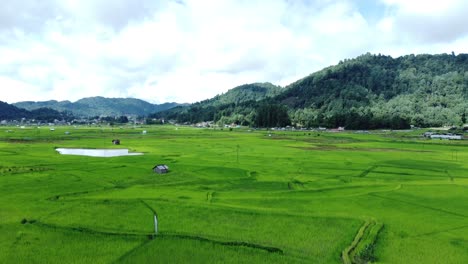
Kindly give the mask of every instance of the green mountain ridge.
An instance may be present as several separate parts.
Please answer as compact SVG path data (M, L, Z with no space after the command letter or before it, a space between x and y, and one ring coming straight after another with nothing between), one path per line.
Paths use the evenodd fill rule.
M296 126L313 127L321 126L332 127L344 126L353 129L392 128L406 128L412 125L424 127L450 125L459 125L466 122L468 114L468 54L450 55L446 54L434 55L408 55L396 58L382 55L374 55L367 53L356 58L346 60L305 77L281 89L279 93L263 97L259 100L229 101L223 102L216 97L185 107L176 108L155 114L154 117L168 118L183 122L215 121L221 124L232 123L251 125L258 125L260 109L282 109L278 107L268 108L263 105L274 105L286 107L291 122ZM221 103L213 105L212 100ZM263 112L268 115L268 110Z
M158 118L173 119L182 123L186 122L191 123L205 121L215 121L223 123L236 123L246 125L250 124L244 121L254 118L257 104L263 100L274 97L280 94L285 89L280 87L267 82L268 83L258 83L246 84L230 89L226 93L218 95L210 99L205 100L186 106L180 106L150 115L153 118Z
M34 110L40 108L49 108L63 112L70 112L74 115L79 117L102 116L115 116L130 115L145 116L157 112L166 110L182 104L174 103L152 104L143 100L132 98L107 98L99 96L95 97L90 97L81 99L75 102L65 101L59 101L53 100L36 102L30 101L18 102L13 104L14 106L28 110Z

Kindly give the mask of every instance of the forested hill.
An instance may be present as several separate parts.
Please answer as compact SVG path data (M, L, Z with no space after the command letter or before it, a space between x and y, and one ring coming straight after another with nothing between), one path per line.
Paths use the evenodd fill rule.
M283 89L270 83L255 83L238 86L232 89L223 94L218 95L212 98L186 106L179 106L166 111L162 111L149 116L155 118L173 119L182 122L187 122L192 123L204 121L214 121L222 123L236 123L246 125L252 125L250 121L255 117L256 109L260 101L279 95Z
M73 103L69 101L59 101L51 100L53 101L33 102L29 101L14 103L15 106L29 110L47 107L59 111L68 111L72 113L76 116L88 117L93 116L115 116L130 115L145 116L151 113L162 111L180 105L176 103L153 104L139 99L129 98L115 98L93 97L81 99Z
M411 55L395 58L388 56L366 54L351 60L347 60L336 65L317 72L290 85L282 94L275 98L275 102L287 105L290 110L290 116L295 122L308 126L320 124L330 126L347 126L353 128L391 127L395 128L406 127L410 124L417 126L425 126L457 125L466 122L468 107L468 54L452 55Z
M333 127L343 126L352 129L393 128L406 128L412 125L423 127L449 125L459 125L466 122L468 111L468 54L452 55L411 55L395 58L389 56L365 54L354 59L342 61L337 65L326 68L295 82L280 90L278 95L258 101L231 102L214 107L210 100L217 100L215 98L192 105L189 109L176 108L169 112L163 112L158 115L168 117L184 122L215 120L221 123L232 122L244 124L268 126L277 124L281 126L290 122L297 126L314 127L320 126ZM289 121L280 121L275 117L276 113L284 117L283 110L288 112Z
M21 109L7 103L0 101L0 118L1 120L8 119L16 118L20 116L20 118L25 117L29 114L29 112L23 109Z
M40 108L30 111L16 107L16 106L0 101L0 120L21 120L22 118L29 119L34 119L39 121L52 122L56 119L59 120L68 120L72 118L72 116L66 113L57 111L49 108Z
M278 95L282 91L281 87L274 85L270 83L254 83L252 84L247 84L239 86L229 90L225 93L206 100L205 100L193 105L214 106L219 106L227 104L237 104L250 101L258 101Z

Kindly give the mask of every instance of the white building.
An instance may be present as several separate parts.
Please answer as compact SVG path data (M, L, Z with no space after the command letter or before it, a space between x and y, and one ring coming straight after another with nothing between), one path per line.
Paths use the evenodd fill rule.
M441 139L456 140L460 140L462 139L462 135L457 135L449 134L443 135L445 134L431 134L430 137L432 139Z

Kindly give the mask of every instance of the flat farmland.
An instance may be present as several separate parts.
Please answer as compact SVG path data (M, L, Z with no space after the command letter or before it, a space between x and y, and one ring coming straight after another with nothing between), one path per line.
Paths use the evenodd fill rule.
M1 127L0 140L0 263L300 263L468 263L468 144L464 141L427 140L419 136L423 131L399 132L372 131L368 134L307 131L275 131L240 129L203 129L171 126L117 127L64 127L52 131L47 127ZM127 149L144 155L114 157L91 157L59 154L55 148ZM152 169L157 164L167 164L171 170L166 174L155 174ZM158 233L154 234L154 214L158 216ZM112 145L112 139L120 139L122 145Z

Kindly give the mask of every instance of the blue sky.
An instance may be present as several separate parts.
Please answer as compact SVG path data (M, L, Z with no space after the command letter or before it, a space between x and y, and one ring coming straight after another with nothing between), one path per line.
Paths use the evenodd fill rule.
M354 3L365 19L370 23L378 23L380 19L384 16L386 11L386 7L384 3L380 1L376 0L356 0L358 1L354 1Z
M37 101L54 99L75 101L84 97L96 96L140 98L155 103L170 102L193 102L210 98L238 85L255 82L269 82L285 86L309 74L348 58L353 58L367 52L396 56L425 53L468 53L468 2L461 0L429 1L415 0L307 0L93 0L3 0L0 13L0 85L2 92L0 100L12 103L26 100Z

